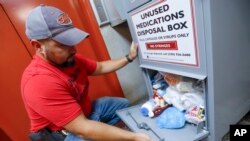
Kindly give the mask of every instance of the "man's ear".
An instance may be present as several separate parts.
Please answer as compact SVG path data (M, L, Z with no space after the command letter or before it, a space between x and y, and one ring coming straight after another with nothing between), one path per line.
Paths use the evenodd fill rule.
M39 40L32 39L30 42L33 47L35 48L37 54L38 53L42 55L45 55L45 49L42 43L43 42L37 41Z
M37 40L33 39L31 39L30 42L31 44L36 50L41 49L42 44Z

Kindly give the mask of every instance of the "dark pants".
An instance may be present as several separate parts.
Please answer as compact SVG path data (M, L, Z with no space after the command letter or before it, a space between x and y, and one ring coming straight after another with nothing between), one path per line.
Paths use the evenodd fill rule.
M64 140L66 136L59 132L52 132L47 129L44 129L40 130L41 131L34 133L30 133L29 135L29 139L30 137L31 141L64 141Z

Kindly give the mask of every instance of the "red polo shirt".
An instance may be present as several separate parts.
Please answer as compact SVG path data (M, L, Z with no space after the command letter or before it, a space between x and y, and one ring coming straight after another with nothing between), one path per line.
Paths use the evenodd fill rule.
M65 125L75 118L82 112L87 116L91 113L91 102L88 96L88 85L89 87L88 75L90 75L95 71L97 64L95 61L84 58L79 55L76 55L75 60L75 64L74 66L62 69L59 69L48 63L44 60L38 56L34 56L32 61L28 67L25 70L22 77L21 85L22 97L31 122L31 132L35 132L45 127L47 127L54 131L55 130L61 130L63 127Z

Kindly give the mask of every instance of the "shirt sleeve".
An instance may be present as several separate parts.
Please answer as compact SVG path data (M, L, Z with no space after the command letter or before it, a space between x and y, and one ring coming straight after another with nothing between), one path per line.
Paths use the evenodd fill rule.
M67 87L66 83L55 76L45 75L39 75L32 77L27 83L24 89L24 94L25 92L24 98L26 101L28 106L29 106L36 112L40 115L54 124L60 127L62 127L71 121L75 118L80 115L81 111L81 107L80 106L72 96L71 97L70 91Z
M82 56L80 56L79 54L77 55L76 56L80 62L82 66L83 68L84 66L84 71L85 69L88 75L89 75L93 74L96 69L97 65L97 62L94 60L88 59L90 58L86 58Z

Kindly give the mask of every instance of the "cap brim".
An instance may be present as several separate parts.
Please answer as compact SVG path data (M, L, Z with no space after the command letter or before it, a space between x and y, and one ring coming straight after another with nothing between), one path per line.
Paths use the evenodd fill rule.
M54 37L52 37L54 40L62 44L69 46L74 46L78 44L89 35L89 34L77 28L71 28L59 34Z

